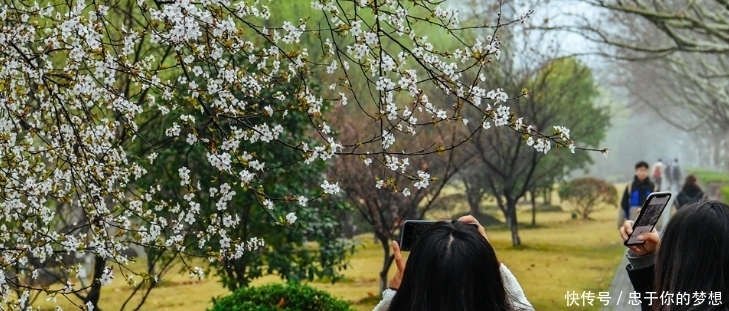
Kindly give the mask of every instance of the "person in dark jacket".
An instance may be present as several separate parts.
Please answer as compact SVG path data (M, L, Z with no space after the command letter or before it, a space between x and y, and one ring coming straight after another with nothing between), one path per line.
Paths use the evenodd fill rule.
M729 285L729 223L729 205L716 201L708 201L688 205L682 208L667 225L660 239L656 231L638 236L638 240L645 242L640 245L630 246L626 255L630 263L626 266L627 272L636 293L640 294L642 311L691 311L695 310L718 311L729 311L729 304L722 303L722 296L726 296ZM622 238L625 242L632 231L632 221L626 221L620 232Z
M625 220L634 219L637 214L636 212L643 204L648 196L649 195L656 190L655 184L648 179L648 171L649 167L648 163L642 161L635 164L635 175L633 181L628 185L624 191L621 202L621 208L619 211L617 224L618 228L622 227Z
M688 175L685 180L682 188L676 198L675 205L677 210L686 205L696 203L705 199L706 195L698 185L698 178L693 175Z

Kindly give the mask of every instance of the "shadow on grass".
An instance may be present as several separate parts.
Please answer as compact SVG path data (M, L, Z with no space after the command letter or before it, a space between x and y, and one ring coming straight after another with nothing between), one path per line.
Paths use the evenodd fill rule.
M373 306L377 304L381 299L381 295L375 295L371 293L370 292L368 296L357 301L349 301L350 305L369 306Z

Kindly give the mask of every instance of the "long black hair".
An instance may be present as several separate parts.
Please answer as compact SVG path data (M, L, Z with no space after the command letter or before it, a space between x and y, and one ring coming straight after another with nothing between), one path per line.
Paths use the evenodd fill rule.
M713 306L708 304L710 293L720 292L725 298L729 287L729 206L724 203L716 201L707 201L689 205L680 209L667 224L660 242L656 260L654 289L657 294L664 293L682 294L687 293L692 296L689 305L675 305L669 306L654 302L652 310L727 310L727 305ZM697 306L693 305L695 292L705 293L705 303ZM719 302L723 304L721 297L717 297Z
M460 222L438 222L428 228L414 245L407 261L401 284L390 305L389 311L406 311L410 310L425 311L457 310L461 311L478 310L489 310L498 311L511 310L500 271L500 265L493 248L474 226Z

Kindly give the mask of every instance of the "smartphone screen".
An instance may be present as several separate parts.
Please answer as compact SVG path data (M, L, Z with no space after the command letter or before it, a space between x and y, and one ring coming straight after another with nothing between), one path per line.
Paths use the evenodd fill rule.
M401 231L401 238L399 244L401 251L410 251L413 245L420 237L423 232L431 225L436 221L418 220L406 220L403 224Z
M651 232L658 221L663 211L667 205L671 197L671 193L654 193L649 196L642 208L633 226L633 232L628 240L623 244L628 245L635 245L645 243L636 239L640 234Z

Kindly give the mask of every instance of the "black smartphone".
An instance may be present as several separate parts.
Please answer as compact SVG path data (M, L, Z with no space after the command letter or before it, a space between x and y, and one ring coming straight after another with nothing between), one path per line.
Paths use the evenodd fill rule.
M671 192L656 192L650 194L646 199L633 225L633 232L623 244L626 246L645 244L645 241L640 241L636 238L642 234L651 232L657 223L666 206L667 206L672 196Z
M438 221L426 220L407 220L402 224L400 240L399 244L401 251L410 251L413 245L415 244L422 234L428 227L437 222ZM478 228L478 224L472 223L476 229ZM453 220L454 223L457 220Z

